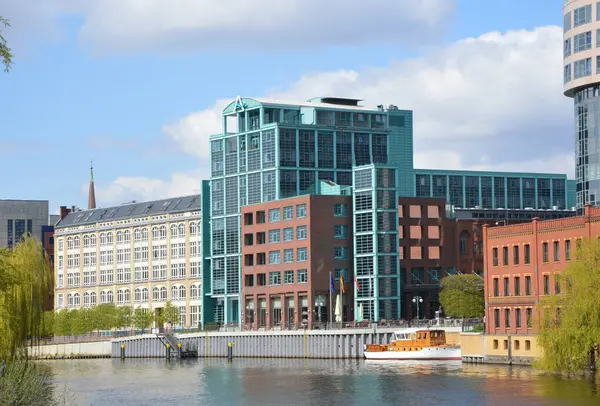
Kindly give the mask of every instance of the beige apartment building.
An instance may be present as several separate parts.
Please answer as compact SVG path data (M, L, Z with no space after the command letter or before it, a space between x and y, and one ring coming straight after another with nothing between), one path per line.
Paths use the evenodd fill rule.
M201 320L202 308L202 244L201 195L183 197L71 212L55 226L55 309L90 307L104 303L114 303L118 306L130 306L134 308L142 308L155 313L160 311L168 300L180 308L180 320L172 320L174 327L196 327Z

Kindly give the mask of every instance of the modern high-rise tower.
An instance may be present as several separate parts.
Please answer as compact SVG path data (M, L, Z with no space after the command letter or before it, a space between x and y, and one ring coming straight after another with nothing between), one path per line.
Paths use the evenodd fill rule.
M589 0L567 0L563 8L564 22L564 36L563 41L564 51L564 95L574 99L575 131L576 206L578 211L582 211L585 204L600 205L600 2Z

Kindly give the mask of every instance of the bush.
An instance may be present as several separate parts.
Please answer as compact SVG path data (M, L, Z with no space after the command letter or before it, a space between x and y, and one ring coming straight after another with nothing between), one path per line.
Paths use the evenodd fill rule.
M49 368L42 364L35 364L20 358L15 358L7 364L4 377L0 377L0 406L9 405L45 406L64 405L68 405L75 404L72 395L65 390L61 391L56 391L51 379L51 374Z

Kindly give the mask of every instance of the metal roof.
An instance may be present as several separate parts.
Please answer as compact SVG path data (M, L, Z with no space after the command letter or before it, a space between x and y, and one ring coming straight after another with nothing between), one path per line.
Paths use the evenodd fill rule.
M196 211L201 210L201 200L200 195L192 195L190 196L180 197L144 202L126 204L119 206L89 210L71 212L63 219L56 224L55 228L93 224L101 222L134 218L190 211Z

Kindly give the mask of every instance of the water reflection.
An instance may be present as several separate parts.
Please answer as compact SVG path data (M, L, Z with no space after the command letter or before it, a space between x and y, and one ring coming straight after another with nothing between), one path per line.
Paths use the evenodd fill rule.
M122 404L199 405L319 405L370 406L403 404L416 405L596 405L600 403L597 391L599 381L595 379L566 380L544 375L532 368L483 365L467 365L460 362L366 361L237 359L231 364L219 359L178 361L152 360L97 360L53 361L46 363L54 370L56 383L67 384L75 394L79 404L106 405Z

